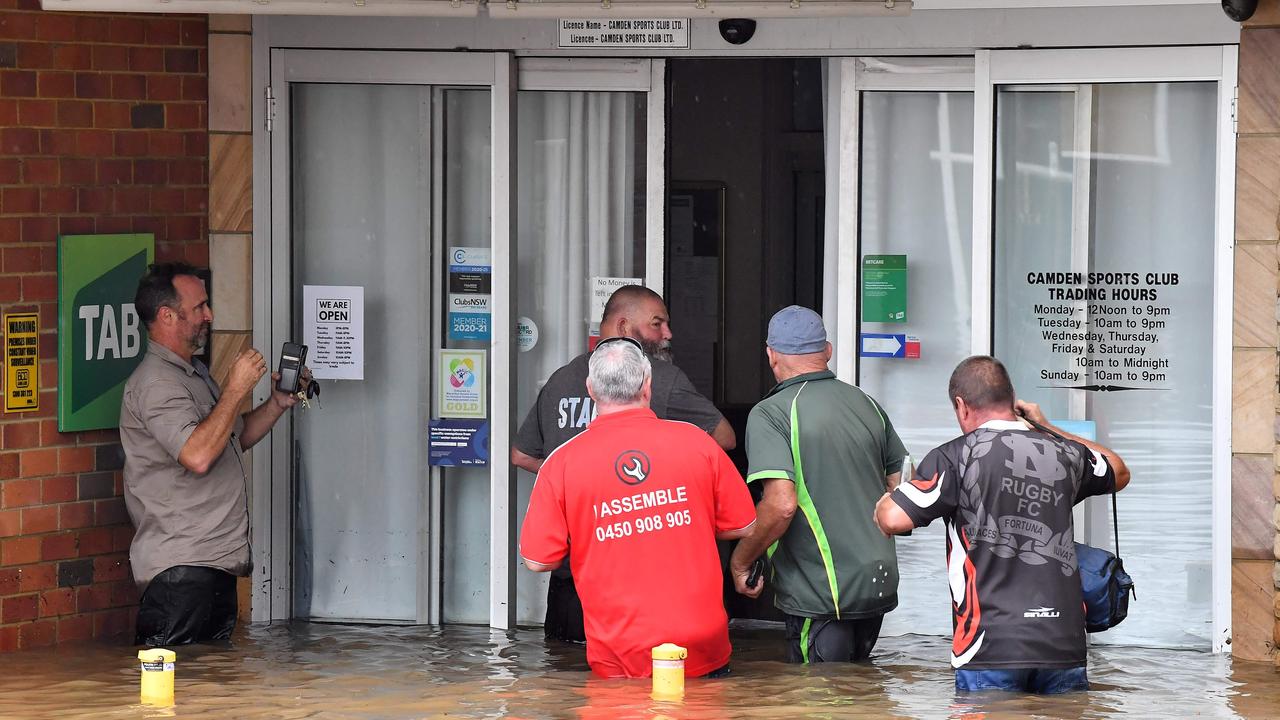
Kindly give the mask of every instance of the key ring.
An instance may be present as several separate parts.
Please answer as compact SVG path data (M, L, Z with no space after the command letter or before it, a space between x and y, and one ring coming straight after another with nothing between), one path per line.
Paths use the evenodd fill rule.
M313 398L316 400L317 408L322 409L319 401L320 391L320 385L315 379L311 379L306 385L295 394L298 399L301 403L304 409L310 409L310 404L309 400Z

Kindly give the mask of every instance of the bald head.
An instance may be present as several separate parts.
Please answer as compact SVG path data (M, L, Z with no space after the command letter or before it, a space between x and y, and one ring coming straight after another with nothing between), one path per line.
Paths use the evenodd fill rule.
M646 353L653 357L670 361L670 341L672 336L666 307L661 296L649 288L637 285L627 285L617 289L607 301L601 320L601 337L629 337L640 343Z
M619 317L635 313L646 305L654 302L664 305L662 297L654 291L646 287L638 285L626 285L619 288L611 295L606 304L602 315L601 322L602 327L616 322Z

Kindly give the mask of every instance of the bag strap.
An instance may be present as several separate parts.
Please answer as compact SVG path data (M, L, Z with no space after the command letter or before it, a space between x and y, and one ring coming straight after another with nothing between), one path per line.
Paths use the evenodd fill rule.
M1116 556L1118 560L1121 557L1119 548L1118 537L1118 508L1116 495L1118 494L1114 490L1111 494L1112 515L1113 523L1113 538L1116 550Z
M1118 536L1118 506L1115 490L1111 494L1113 529L1113 538L1116 550L1115 554L1118 560L1121 557L1119 549ZM1067 440L1061 434L1020 414L1020 418L1025 421L1039 431L1052 436L1060 440Z

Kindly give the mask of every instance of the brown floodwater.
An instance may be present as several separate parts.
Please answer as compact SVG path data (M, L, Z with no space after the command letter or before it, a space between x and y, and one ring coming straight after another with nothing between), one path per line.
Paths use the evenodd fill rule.
M651 701L648 681L601 681L588 674L582 646L545 644L539 629L504 632L465 626L428 627L350 626L299 623L241 629L230 648L203 646L178 648L175 708L160 709L138 705L139 671L135 648L120 644L81 645L0 655L0 718L349 718L362 720L408 718L632 718L649 720L735 718L1055 718L1152 717L1280 718L1280 677L1271 665L1245 662L1201 652L1110 647L1093 649L1090 656L1091 692L1052 697L1005 694L957 695L947 665L949 641L936 636L883 637L870 664L797 666L782 663L780 626L736 622L732 633L735 650L731 676L717 680L690 680L682 704Z

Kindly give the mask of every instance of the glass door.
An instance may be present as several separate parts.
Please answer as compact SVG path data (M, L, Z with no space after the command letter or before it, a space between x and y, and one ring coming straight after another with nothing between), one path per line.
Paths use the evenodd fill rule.
M509 627L512 592L510 473L505 464L510 384L491 381L509 372L510 241L509 220L511 62L506 55L276 50L272 54L273 129L271 133L273 234L270 276L273 343L306 337L317 297L357 293L355 343L363 362L342 372L321 373L323 407L293 413L291 424L275 431L272 446L270 583L272 618L419 623L461 620ZM481 401L491 451L503 461L473 468L431 468L428 461L427 428L442 412L439 350L472 351L488 402ZM461 332L452 327L451 281L464 276L487 287L459 291L484 300L480 324ZM489 277L452 272L445 251L468 254L469 269Z
M1230 325L1230 232L1223 232L1222 171L1235 163L1223 150L1230 131L1223 69L1235 64L1220 47L1154 51L991 53L990 60L990 105L993 139L991 172L977 181L991 192L990 226L981 230L991 241L991 348L1007 364L1019 396L1040 402L1048 417L1117 450L1133 471L1133 482L1118 498L1122 557L1139 584L1139 605L1122 626L1092 638L1106 643L1219 648L1229 615L1229 558L1224 558L1224 493L1230 474L1221 452L1229 447L1228 421ZM1110 503L1097 497L1077 517L1077 534L1093 545L1112 547Z
M855 351L857 384L886 408L911 456L918 462L930 450L960 434L945 394L951 369L971 351L973 120L973 64L971 58L863 58L856 60L854 81L860 106L858 242L860 267L882 256L899 257L905 273L904 318L870 314L865 296L860 298ZM950 609L946 593L938 593L940 578L945 576L944 533L938 524L897 540L900 580L898 609L885 617L884 634L922 633L944 635L950 631ZM913 352L886 352L883 343L896 343L898 338L911 339Z
M518 271L521 280L516 307L520 337L517 370L520 383L513 407L517 424L524 419L550 374L588 349L589 337L598 329L600 304L592 293L601 278L625 278L663 292L661 206L663 194L663 60L554 59L530 58L520 60L518 102L516 232L519 238ZM519 623L541 624L545 615L548 574L517 573ZM535 476L521 469L518 476L517 513L522 521ZM587 420L566 407L563 422Z

